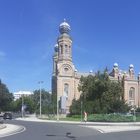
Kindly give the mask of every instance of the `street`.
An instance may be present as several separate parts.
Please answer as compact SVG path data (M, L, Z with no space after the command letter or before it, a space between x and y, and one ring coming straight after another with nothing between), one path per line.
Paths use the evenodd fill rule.
M74 140L123 140L125 139L130 140L134 139L135 140L139 140L140 136L140 130L134 131L124 132L112 133L108 133L104 134L94 129L83 127L85 126L80 126L76 124L69 124L51 123L37 122L33 122L17 121L14 120L10 121L6 121L6 123L20 125L22 125L26 127L26 131L25 131L21 133L5 137L1 138L1 140L71 140L69 139Z

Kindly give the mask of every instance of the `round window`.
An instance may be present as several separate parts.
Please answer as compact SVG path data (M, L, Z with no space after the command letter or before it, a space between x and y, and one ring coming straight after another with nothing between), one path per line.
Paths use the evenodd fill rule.
M67 72L68 70L68 68L64 68L64 71Z

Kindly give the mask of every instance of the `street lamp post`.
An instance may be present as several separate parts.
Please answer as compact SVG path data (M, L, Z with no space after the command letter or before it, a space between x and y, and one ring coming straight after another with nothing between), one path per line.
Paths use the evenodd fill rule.
M21 109L22 113L22 119L24 116L24 97L23 96L25 95L22 95L22 105Z
M131 109L133 112L133 120L135 123L136 119L136 109L134 105L132 109Z
M138 75L138 107L140 107L140 72Z
M41 102L42 99L41 94L42 96L41 91L41 84L44 82L42 81L37 82L39 83L40 87L40 119L42 115L42 103L41 105L42 100Z
M57 95L57 121L59 121L59 105L58 94Z
M83 109L83 102L81 100L81 121L82 123L82 119Z

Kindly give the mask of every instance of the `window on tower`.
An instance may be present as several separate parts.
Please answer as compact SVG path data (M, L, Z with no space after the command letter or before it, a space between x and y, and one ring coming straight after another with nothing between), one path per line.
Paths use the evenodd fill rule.
M69 90L69 86L66 82L64 85L64 96L68 97Z
M65 53L68 54L69 52L68 46L66 44L65 46Z
M60 54L63 54L63 46L61 44L60 49Z

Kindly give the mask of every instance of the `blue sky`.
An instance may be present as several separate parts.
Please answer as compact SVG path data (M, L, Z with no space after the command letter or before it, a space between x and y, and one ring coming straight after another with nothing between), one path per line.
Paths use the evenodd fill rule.
M73 61L78 71L87 72L92 69L93 71L102 70L107 66L111 70L114 63L118 62L120 69L128 70L129 64L134 64L136 76L140 70L140 4L140 0L0 0L0 78L7 86L12 93L19 90L32 90L39 89L38 81L44 81L42 87L47 90L51 89L52 59L55 44L59 34L58 27L65 17L71 28L71 35L73 39Z

